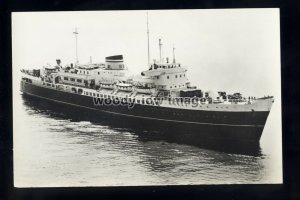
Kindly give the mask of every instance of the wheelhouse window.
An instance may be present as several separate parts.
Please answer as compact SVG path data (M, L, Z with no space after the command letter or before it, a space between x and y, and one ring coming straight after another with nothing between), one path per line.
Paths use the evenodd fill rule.
M68 80L68 77L64 77L64 80Z
M77 79L78 84L79 83L82 83L82 79Z
M75 79L74 78L70 78L71 81L75 81Z

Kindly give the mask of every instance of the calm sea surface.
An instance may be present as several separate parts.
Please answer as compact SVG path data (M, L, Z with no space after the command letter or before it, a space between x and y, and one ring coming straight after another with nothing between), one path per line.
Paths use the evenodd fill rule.
M25 98L19 92L14 98L14 170L15 186L24 187L49 186L94 186L149 185L199 184L261 183L276 183L281 182L281 126L278 122L279 109L274 106L266 125L257 155L250 155L231 153L185 144L172 143L160 138L150 139L154 133L145 131L142 134L150 137L141 139L140 135L131 130L123 128L117 128L86 120L77 120L63 113L46 106L42 106Z

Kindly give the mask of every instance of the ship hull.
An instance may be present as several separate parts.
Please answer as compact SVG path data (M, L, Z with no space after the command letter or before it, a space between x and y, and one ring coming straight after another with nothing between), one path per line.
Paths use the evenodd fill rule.
M222 112L212 111L190 110L178 109L144 105L137 104L131 109L125 106L119 106L95 105L92 97L57 90L39 86L21 81L21 91L25 94L40 100L43 103L50 102L58 104L63 108L66 106L73 107L73 112L77 115L84 117L89 117L91 121L99 119L99 120L109 122L114 122L120 126L135 128L148 128L160 130L168 137L179 140L189 140L194 142L198 142L210 140L216 141L247 142L259 142L269 113L269 111L249 112Z

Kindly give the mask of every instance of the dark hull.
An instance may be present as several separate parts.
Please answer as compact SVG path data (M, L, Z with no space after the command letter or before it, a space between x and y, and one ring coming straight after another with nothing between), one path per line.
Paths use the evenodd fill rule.
M135 105L132 109L122 106L104 106L94 105L92 97L65 92L38 86L29 83L21 82L21 89L24 94L39 98L41 103L54 102L61 105L62 111L66 106L71 107L75 117L80 117L87 118L91 121L99 120L105 123L114 123L121 127L128 127L136 129L148 129L159 130L166 137L176 140L190 141L196 143L206 141L215 141L216 144L231 143L235 143L240 144L245 143L258 143L262 134L265 123L269 112L225 112L201 111L166 108L154 106Z

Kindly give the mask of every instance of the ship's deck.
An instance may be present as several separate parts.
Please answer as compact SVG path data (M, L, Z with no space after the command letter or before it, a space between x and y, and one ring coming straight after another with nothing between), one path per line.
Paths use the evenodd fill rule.
M38 86L50 88L54 90L58 90L66 92L75 93L79 95L83 95L88 96L92 98L100 98L116 100L124 100L147 106L158 106L171 108L182 109L196 110L213 111L221 111L240 112L249 111L247 112L256 111L270 111L272 103L274 101L272 97L268 98L254 100L250 103L246 102L228 102L217 103L201 102L200 99L196 100L191 98L160 98L147 94L141 94L134 92L128 92L115 90L101 89L101 90L73 85L57 83L58 84L51 83L47 83L40 80L41 79L36 77L32 80L32 84L38 85Z

